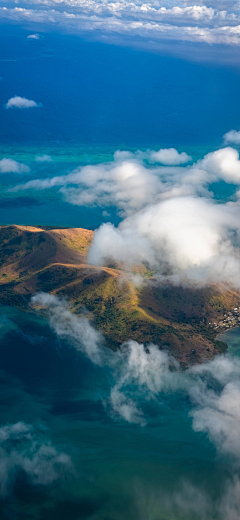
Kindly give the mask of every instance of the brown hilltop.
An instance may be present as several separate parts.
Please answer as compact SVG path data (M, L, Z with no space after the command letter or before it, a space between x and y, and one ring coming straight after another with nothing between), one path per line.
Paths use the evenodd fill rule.
M201 289L192 289L172 286L168 284L160 285L152 278L140 288L136 288L131 282L127 272L113 267L99 267L86 264L87 252L93 236L93 231L79 228L60 228L20 226L0 226L0 301L5 304L26 308L32 294L40 290L51 292L57 295L67 297L71 303L73 312L80 313L83 307L89 310L89 316L93 318L96 326L102 330L106 337L107 344L112 348L116 348L123 342L130 339L145 343L154 342L162 348L166 348L184 365L202 361L227 348L220 342L216 341L217 330L209 326L209 322L218 322L225 313L232 311L233 307L240 307L240 295L236 291L224 289L213 284Z
M92 241L93 231L82 229L60 229L44 228L25 226L0 226L0 277L5 273L11 278L19 274L23 276L24 270L32 273L38 271L52 263L81 263L86 261L86 256L87 248Z

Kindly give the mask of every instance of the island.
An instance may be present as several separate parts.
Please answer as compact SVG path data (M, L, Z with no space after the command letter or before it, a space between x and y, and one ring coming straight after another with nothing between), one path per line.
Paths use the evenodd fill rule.
M73 313L80 314L84 311L96 327L102 331L108 348L116 349L127 340L132 339L145 344L154 343L162 349L167 349L180 363L184 367L205 361L226 350L227 345L217 339L218 333L238 325L240 318L240 294L231 288L213 284L202 287L173 286L169 282L159 283L154 274L146 269L141 269L143 283L139 285L134 284L130 273L116 265L96 266L87 264L87 253L93 238L93 231L79 228L61 228L12 225L0 227L0 302L5 305L11 305L28 311L32 295L39 291L48 292L68 300Z

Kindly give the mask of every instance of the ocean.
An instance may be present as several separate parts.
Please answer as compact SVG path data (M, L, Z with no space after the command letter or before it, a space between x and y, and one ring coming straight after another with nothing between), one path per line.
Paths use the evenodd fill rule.
M19 519L33 519L73 520L77 519L142 520L183 519L180 513L167 514L163 507L164 501L168 496L172 497L183 481L206 492L216 499L220 496L223 482L228 472L228 461L216 457L216 449L205 434L192 431L192 420L189 416L190 404L187 398L179 392L159 395L156 401L149 401L147 407L148 422L147 426L133 425L110 416L105 406L114 379L109 368L96 366L66 342L59 340L51 330L46 319L31 312L27 313L13 308L0 306L1 357L1 395L0 402L1 426L22 421L27 424L32 424L36 430L41 430L58 451L66 453L72 458L74 468L73 473L66 479L60 479L48 486L33 485L25 479L16 480L12 494L2 499L0 518ZM186 512L183 520L193 520L193 513ZM235 330L239 343L240 331Z
M0 173L0 224L12 224L95 228L107 220L117 225L121 219L115 207L87 207L68 204L57 189L14 192L8 190L20 182L66 174L79 166L111 161L116 150L141 150L174 147L180 152L185 151L196 161L206 154L223 146L223 134L232 129L239 130L240 112L239 96L240 76L238 67L216 64L202 64L167 56L84 40L72 35L42 32L39 40L26 39L32 28L2 25L0 37L0 158L10 158L30 166L30 172L22 174ZM37 434L29 433L24 442L31 441L33 453L36 447L35 435L71 458L73 466L70 473L45 485L38 482L39 477L34 471L31 479L18 469L11 470L10 495L6 492L0 506L0 520L188 520L210 520L200 507L194 512L185 506L172 511L167 505L183 486L187 487L191 501L191 488L199 490L199 503L203 503L200 491L215 501L220 500L225 481L230 476L229 459L217 457L215 446L204 432L194 432L192 427L191 404L186 394L179 392L163 394L142 404L149 419L146 426L133 425L109 415L106 405L114 380L112 371L107 367L97 367L65 341L60 341L44 318L34 313L0 306L1 363L0 408L1 416L0 440L5 431L1 429L19 421L31 426ZM3 105L14 95L23 96L42 104L40 108L25 110L6 110ZM230 198L237 186L219 182L211 188L219 202ZM226 336L232 355L239 357L240 332L236 329ZM35 158L44 154L51 156L53 162L37 163ZM11 466L11 458L3 458L5 466L0 466L2 473ZM19 438L15 438L8 454L18 450Z
M156 149L174 147L189 154L196 160L223 145L223 134L233 128L238 130L240 118L238 95L240 87L240 75L238 67L216 64L201 64L161 54L157 54L85 40L73 35L42 32L39 40L28 40L29 27L1 25L0 41L0 159L7 157L27 164L31 170L29 174L0 174L0 224L46 225L95 228L105 221L102 208L77 207L64 202L63 197L55 190L41 192L9 193L8 188L22 181L68 173L79 165L99 163L112 160L115 150ZM16 94L43 104L38 108L21 110L4 108L8 99ZM104 208L109 215L107 219L117 225L120 220L115 208ZM51 155L53 163L36 163L35 157L42 154ZM234 189L227 190L225 183L222 196L231 195Z
M232 128L238 130L240 117L238 98L240 83L239 68L215 63L201 64L169 56L84 40L77 36L72 35L42 32L39 40L28 40L29 29L23 27L2 25L0 39L0 98L1 116L0 141L6 145L19 144L23 146L40 144L44 145L74 143L78 145L118 147L143 147L216 146L221 142L223 134ZM24 96L42 104L41 108L33 110L4 110L3 105L14 95Z

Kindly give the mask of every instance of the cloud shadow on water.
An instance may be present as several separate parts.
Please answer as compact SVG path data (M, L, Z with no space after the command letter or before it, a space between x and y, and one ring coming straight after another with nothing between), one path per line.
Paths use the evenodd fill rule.
M14 198L9 198L1 199L0 202L0 209L13 209L23 207L30 207L42 205L42 202L37 199L33 197L18 197Z
M59 401L54 403L50 411L54 415L58 416L65 415L71 416L73 420L78 419L82 421L101 421L107 418L107 414L101 400L95 401L84 399L75 401L73 400L69 400Z

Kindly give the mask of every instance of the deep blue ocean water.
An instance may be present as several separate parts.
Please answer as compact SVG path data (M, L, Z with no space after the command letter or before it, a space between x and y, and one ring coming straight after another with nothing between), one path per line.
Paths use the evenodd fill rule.
M223 145L223 134L231 129L240 129L240 106L238 100L240 85L240 68L215 63L203 64L158 54L84 40L77 36L45 32L40 33L40 40L28 40L27 35L31 33L31 28L7 25L1 25L0 41L0 158L8 157L30 165L31 174L22 176L21 180L45 176L51 176L69 172L79 165L111 160L116 149L132 150L149 148L176 147L180 152L184 150L196 159ZM0 179L0 224L28 224L84 227L94 229L103 221L102 208L87 208L68 205L54 190L37 193L14 194L7 193L7 186L19 183L19 175L1 174ZM23 96L43 104L40 108L21 110L5 110L4 106L8 99L15 95ZM36 165L35 155L48 154L53 157L54 164ZM114 208L105 208L110 214L109 220L117 224L119 219ZM226 184L223 191L226 197Z
M240 126L240 110L238 99L240 84L240 69L211 63L205 65L158 54L149 53L95 42L89 42L73 35L42 33L40 40L28 40L26 37L30 32L15 26L1 26L0 45L0 75L2 79L0 87L0 104L1 118L0 141L6 144L19 143L25 145L32 143L64 143L71 142L88 145L125 146L194 146L204 145L215 146L221 142L223 134L232 128L238 130ZM32 110L3 110L2 108L8 99L16 94L43 103L43 108Z
M180 520L182 516L166 516L161 509L161 497L172 495L183 479L217 497L228 468L224 462L217 459L215 449L204 434L194 433L191 427L188 401L179 394L162 395L157 404L148 405L149 422L146 426L132 425L109 416L103 404L109 396L113 378L109 369L95 366L66 342L59 341L44 318L8 307L0 307L1 341L0 384L0 407L1 425L22 421L44 429L45 434L58 450L70 455L74 464L74 474L71 478L46 486L33 486L29 483L16 483L12 494L2 501L0 515L1 519L25 519L30 518L60 520L94 519L115 520L163 519ZM192 520L193 516L186 514L183 520Z
M223 144L222 135L231 129L240 130L240 106L238 100L240 85L240 69L216 64L200 64L167 56L85 41L75 36L44 32L39 40L27 40L30 29L7 25L0 28L0 158L8 157L27 164L32 172L22 175L21 180L66 174L78 166L112 160L115 149L127 149L173 147L191 154L195 161ZM44 429L46 435L58 450L68 452L74 463L75 473L70 479L45 487L17 481L12 495L1 503L0 520L182 520L182 516L172 518L161 511L161 498L171 494L183 479L210 492L211 496L219 496L222 480L229 469L216 458L215 449L206 436L192 432L188 401L179 395L163 397L160 408L152 404L148 406L149 423L145 428L110 418L103 404L108 397L113 382L111 372L106 368L96 367L66 343L59 341L43 318L6 307L0 307L0 407L1 425L22 421ZM103 208L86 208L66 204L57 190L33 191L18 193L7 192L8 187L19 183L19 175L1 174L0 179L0 224L75 226L94 229L104 221ZM15 94L43 103L41 108L26 110L4 110L4 103ZM215 197L220 200L231 196L235 187L218 182L214 187ZM34 157L42 154L52 155L53 163L37 164ZM116 224L120 221L115 208L105 208L110 215L106 218ZM231 331L227 337L234 335L232 347L238 355L238 331ZM187 514L184 520L195 520Z

